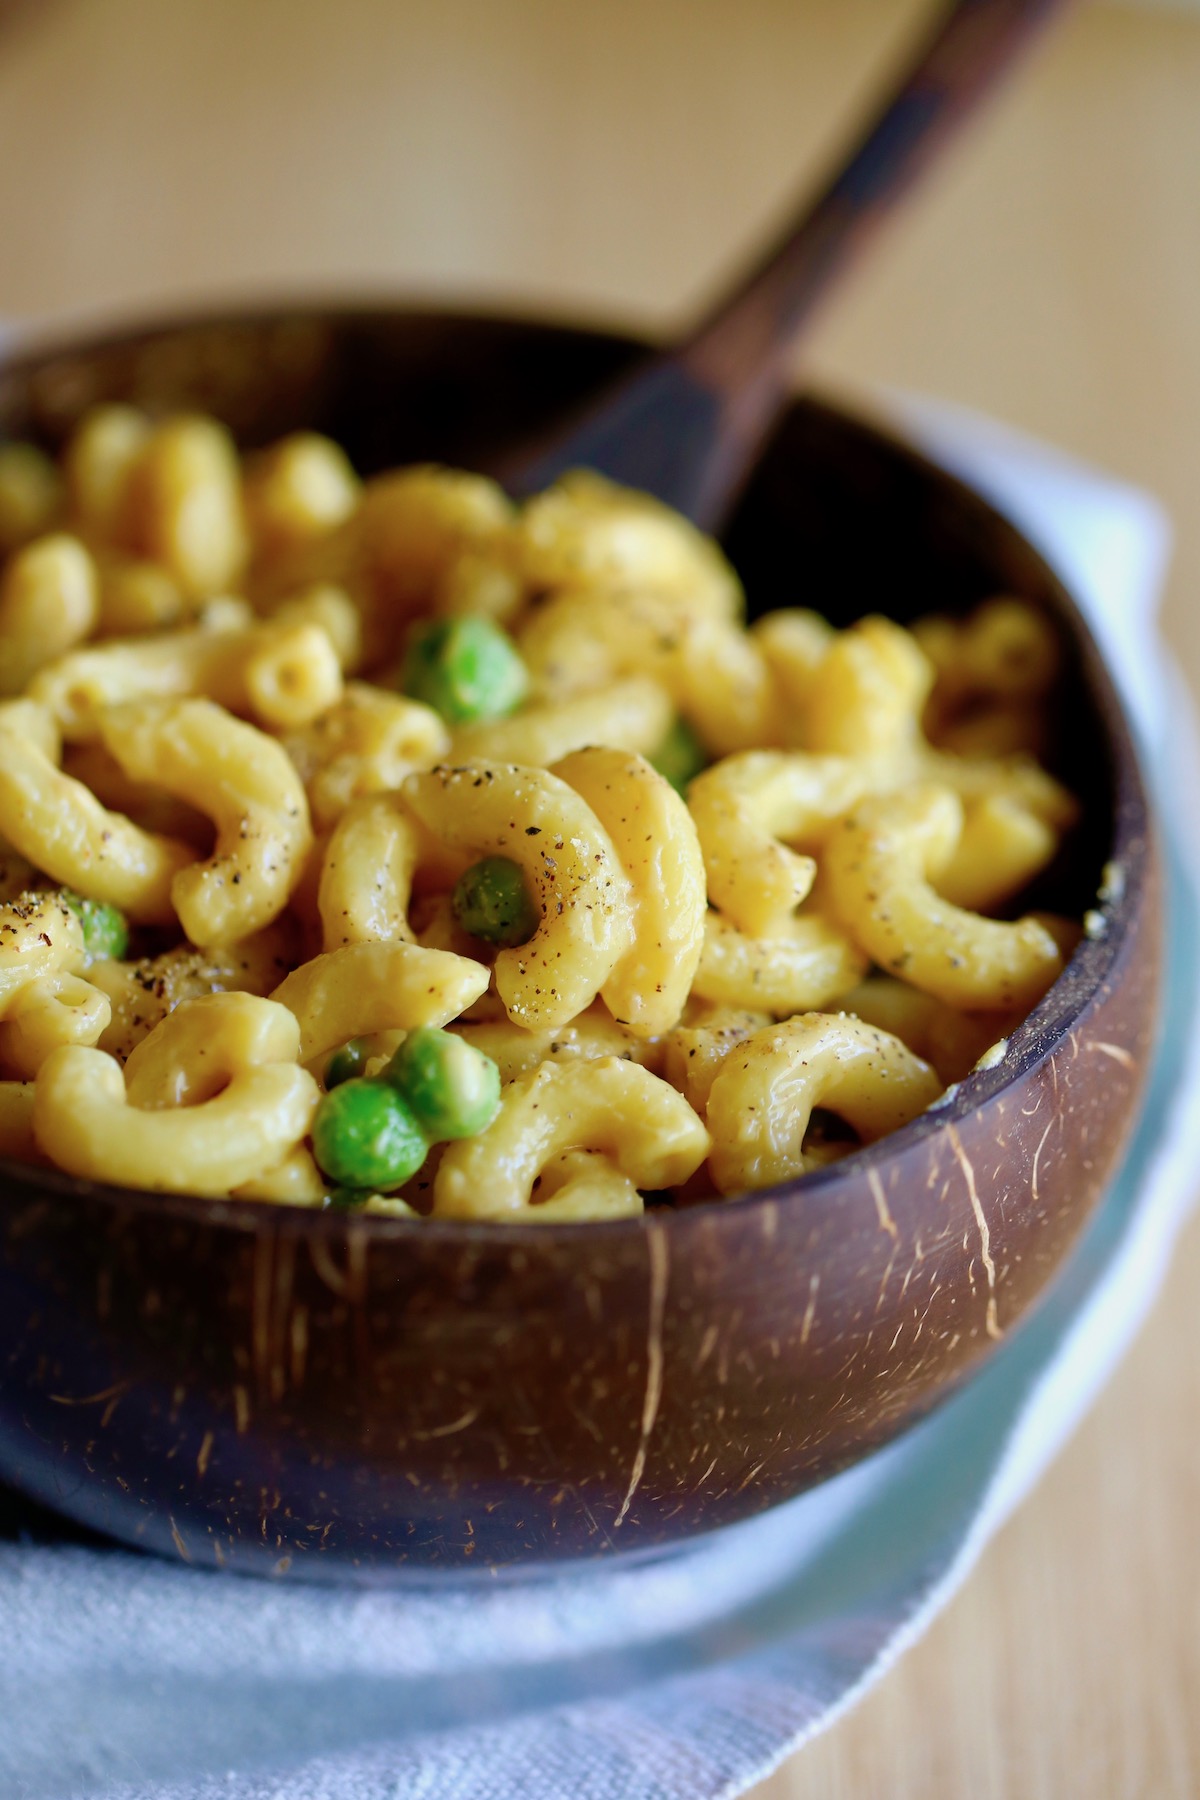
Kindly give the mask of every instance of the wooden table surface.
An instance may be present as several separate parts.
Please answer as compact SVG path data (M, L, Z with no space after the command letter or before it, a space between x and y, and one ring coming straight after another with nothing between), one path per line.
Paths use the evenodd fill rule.
M837 126L926 8L892 0L609 0L589 7L539 0L46 0L17 8L0 43L0 316L156 307L183 298L340 287L444 293L668 327L704 295L836 140ZM822 385L849 392L882 382L979 406L1154 489L1173 512L1179 540L1166 611L1169 633L1193 679L1200 666L1200 12L1095 4L1079 6L862 268L815 334L806 362ZM1151 1324L1091 1417L928 1635L851 1715L755 1789L757 1800L1028 1800L1067 1795L1192 1800L1200 1793L1200 1369L1196 1353L1200 1231L1191 1228Z

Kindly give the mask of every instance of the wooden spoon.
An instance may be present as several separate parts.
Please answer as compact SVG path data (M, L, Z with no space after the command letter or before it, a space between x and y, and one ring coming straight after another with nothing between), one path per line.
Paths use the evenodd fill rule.
M565 430L500 468L501 478L518 498L544 488L570 468L588 467L620 482L650 491L706 528L715 529L743 484L787 396L790 356L801 328L860 244L964 119L993 88L1016 54L1064 0L954 0L831 179L799 207L785 232L676 345L656 354L571 421Z

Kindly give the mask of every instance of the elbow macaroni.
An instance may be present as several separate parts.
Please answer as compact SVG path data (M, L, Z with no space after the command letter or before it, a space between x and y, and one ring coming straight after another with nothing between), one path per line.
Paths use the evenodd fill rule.
M217 1096L194 1105L155 1110L139 1108L128 1099L122 1067L103 1051L66 1045L55 1051L39 1071L32 1124L38 1144L58 1166L79 1177L165 1191L218 1196L267 1173L306 1134L321 1094L315 1079L297 1065L278 1063L239 1070Z
M82 977L61 968L23 984L0 1025L0 1064L19 1079L34 1079L49 1055L62 1044L95 1045L110 1023L112 1007L108 996Z
M9 564L0 587L0 693L20 694L31 677L43 666L89 636L97 625L99 614L98 586L95 565L81 542L67 535L60 534L39 539L18 552Z
M616 749L584 748L556 764L553 772L587 802L611 838L618 859L631 884L633 942L599 990L616 1021L643 1039L669 1030L682 1013L702 952L706 904L704 870L695 825L683 801L643 758Z
M548 1062L509 1083L498 1116L482 1134L451 1146L442 1158L434 1184L434 1216L522 1218L577 1216L577 1184L584 1181L594 1197L599 1165L594 1161L557 1172L563 1177L552 1198L534 1205L534 1189L552 1160L572 1152L602 1153L621 1182L605 1184L604 1217L641 1211L640 1188L655 1189L682 1184L700 1165L708 1149L709 1135L693 1110L676 1090L638 1065L609 1056L594 1061L564 1065Z
M139 1109L153 1110L197 1104L212 1098L241 1070L272 1063L295 1063L300 1054L300 1029L294 1014L278 1003L239 992L205 994L184 1002L168 1015L135 1047L124 1065L127 1101Z
M851 937L883 968L953 1006L1027 1009L1037 1003L1060 972L1063 962L1056 942L1044 925L1030 917L1009 924L984 918L944 899L932 884L957 849L962 829L962 805L949 789L917 787L902 795L868 801L846 817L831 839L825 865L833 907Z
M648 677L633 676L587 693L528 706L513 718L461 728L454 735L452 754L455 761L486 759L539 767L551 765L571 753L597 744L650 756L666 736L674 714L669 696L661 685Z
M711 1084L705 1117L714 1143L710 1164L715 1183L723 1194L757 1189L793 1178L807 1168L803 1140L813 1108L819 1105L842 1116L867 1143L908 1122L937 1098L942 1087L934 1071L895 1037L847 1016L810 1013L759 1031L731 1051Z
M274 990L271 998L294 1014L300 1029L299 1056L306 1062L351 1039L391 1030L408 1031L420 1026L443 1026L460 1015L487 989L488 970L466 958L406 942L356 944L328 952L297 968Z
M195 858L195 852L184 842L141 829L125 816L106 810L83 784L60 771L36 745L9 732L0 732L0 834L38 869L75 890L118 907L140 924L169 924L174 917L173 894L176 878Z
M74 912L58 894L27 892L0 906L0 1020L9 1016L30 983L63 971L73 971L83 965L84 953L82 927Z
M768 937L785 927L811 889L818 867L812 855L799 855L788 845L815 842L862 793L871 768L850 758L824 757L751 750L725 758L693 781L687 799L701 840L710 899L734 925L751 936Z
M421 824L451 847L481 856L506 856L521 868L542 919L528 943L501 950L495 960L495 986L512 1022L531 1028L557 1028L590 1005L633 944L635 933L631 883L608 836L592 809L565 781L546 771L482 762L410 776L401 790Z
M193 858L173 876L170 897L189 940L200 947L236 942L263 928L281 913L299 881L312 840L306 796L295 769L279 745L207 700L134 703L105 710L101 725L102 740L128 775L157 784L210 816L217 831L213 856L198 862Z
M83 419L57 469L29 445L0 452L0 1154L103 1182L311 1207L334 1203L312 1130L334 1052L353 1047L370 1082L412 1031L447 1027L498 1067L502 1097L491 1123L437 1149L420 1174L354 1201L393 1217L567 1222L637 1216L647 1193L730 1194L792 1179L911 1120L1039 1000L1069 954L1074 928L1049 915L996 919L1058 856L1077 804L1031 753L1046 740L1059 645L1041 613L1008 595L907 629L876 615L838 631L813 610L779 610L746 627L739 581L715 545L659 503L579 472L519 508L482 476L423 466L360 481L337 445L306 431L241 462L225 428L200 416L153 421L132 407L104 406ZM399 668L413 623L469 614L504 624L529 669L530 695L513 713L455 723L402 692ZM459 876L484 857L514 864L535 921L527 941L484 942L454 896ZM117 907L134 930L131 950L116 957L88 943L88 905Z
M329 711L342 697L342 664L327 619L303 610L249 626L236 622L197 625L147 638L116 639L48 661L31 682L30 695L48 708L69 741L88 741L100 734L106 711L125 702L200 695L273 730L297 730Z
M384 794L366 796L352 803L330 836L323 858L317 898L326 952L352 944L413 939L406 915L421 842L415 824L395 795Z

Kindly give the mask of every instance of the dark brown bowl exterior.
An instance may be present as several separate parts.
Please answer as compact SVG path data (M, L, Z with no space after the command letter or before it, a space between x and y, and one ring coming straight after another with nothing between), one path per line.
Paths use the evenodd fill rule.
M1020 592L1053 612L1068 650L1059 765L1087 802L1088 822L1049 900L1082 914L1111 863L1103 933L1084 941L1063 978L1010 1042L1005 1058L899 1134L799 1184L752 1197L610 1224L527 1228L401 1222L118 1192L7 1164L0 1194L0 1476L83 1525L197 1564L281 1575L374 1580L657 1551L791 1497L892 1438L960 1384L1015 1327L1067 1255L1126 1142L1152 1049L1160 942L1160 892L1142 781L1113 689L1067 596L1031 547L981 500L905 449L833 409L806 400L790 412L728 534L757 606L809 603L840 617L956 608L997 590ZM637 353L620 339L510 321L315 308L158 329L67 352L46 351L0 368L0 429L56 443L85 406L102 397L213 409L253 444L303 424L334 432L365 471L412 458L481 463L524 428L540 428Z

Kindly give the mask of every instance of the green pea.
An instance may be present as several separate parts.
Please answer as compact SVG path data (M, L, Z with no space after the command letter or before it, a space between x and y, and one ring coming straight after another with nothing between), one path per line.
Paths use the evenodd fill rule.
M424 1160L429 1145L400 1093L386 1082L364 1079L349 1079L325 1095L318 1106L312 1132L314 1157L324 1173L340 1187L376 1190L397 1187L417 1172Z
M63 896L65 902L81 921L85 956L87 963L102 960L116 960L124 957L128 948L128 926L123 914L115 907L107 903L90 899L66 889Z
M653 755L648 758L652 765L681 795L685 794L688 783L707 766L707 760L698 739L685 721L677 717Z
M474 1136L491 1123L500 1105L500 1073L494 1061L453 1033L432 1027L412 1030L390 1061L382 1077L399 1089L430 1141L437 1142Z
M507 947L527 942L538 927L540 916L530 896L520 866L505 857L488 857L474 864L461 875L453 890L451 903L454 916L466 932L487 942Z
M369 1051L365 1039L357 1038L348 1041L330 1055L325 1067L324 1082L327 1092L349 1080L360 1076L364 1073Z
M482 616L466 616L424 624L412 636L404 665L403 687L406 694L435 708L447 722L457 725L505 717L524 700L529 684L527 671L514 645L503 630Z

